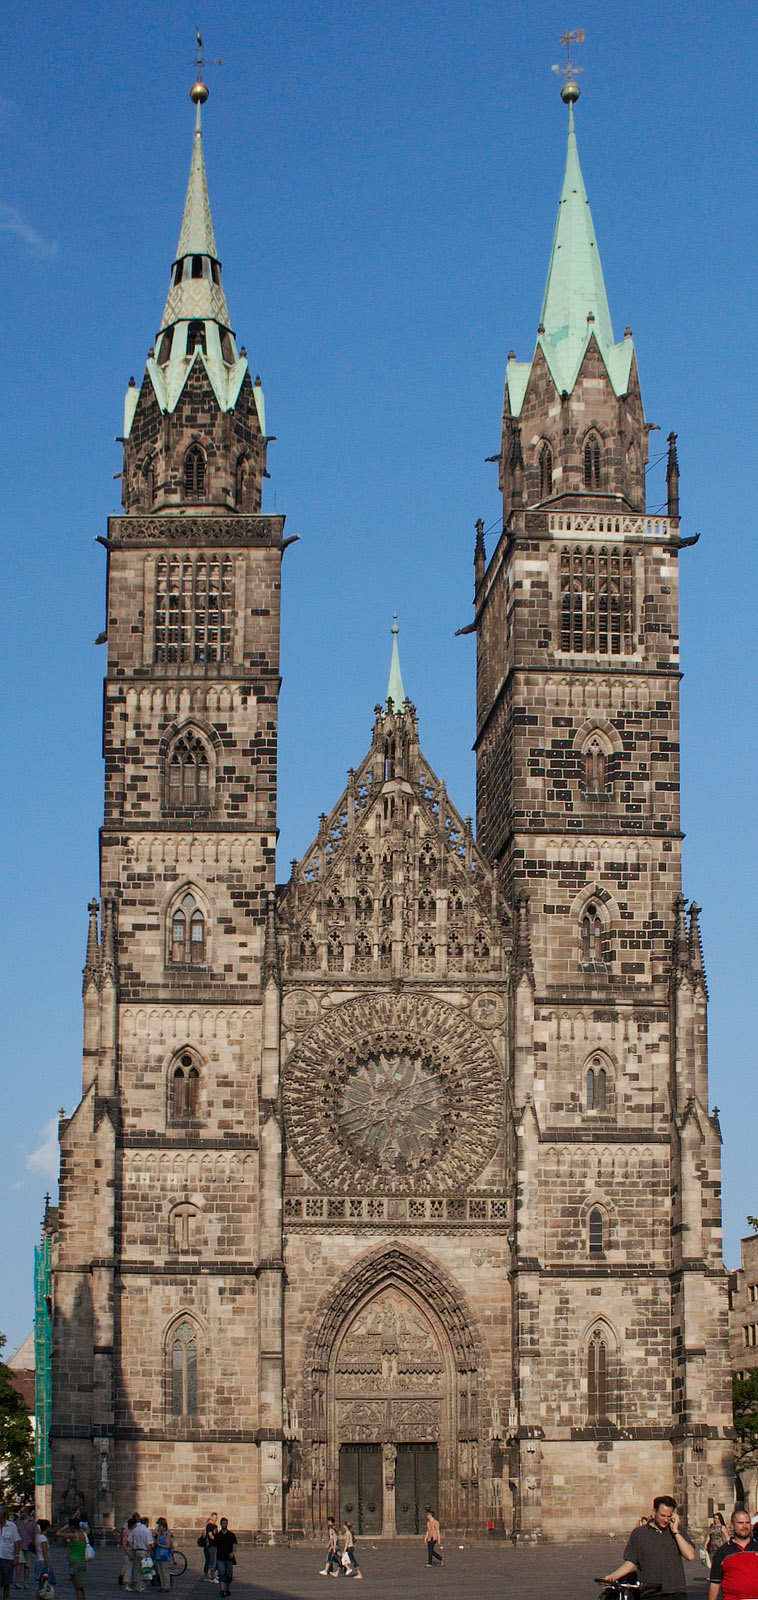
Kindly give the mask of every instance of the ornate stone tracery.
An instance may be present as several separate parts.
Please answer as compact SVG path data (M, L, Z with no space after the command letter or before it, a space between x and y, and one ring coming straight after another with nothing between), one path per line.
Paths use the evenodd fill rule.
M330 1012L294 1049L284 1074L285 1120L292 1148L306 1170L322 1185L342 1193L359 1189L401 1191L410 1180L430 1175L437 1190L458 1190L481 1170L491 1156L497 1135L501 1068L488 1042L466 1017L430 995L382 995L357 998Z

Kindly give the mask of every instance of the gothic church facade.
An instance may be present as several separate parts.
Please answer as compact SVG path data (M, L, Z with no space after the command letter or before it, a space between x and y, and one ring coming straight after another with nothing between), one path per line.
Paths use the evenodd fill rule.
M372 1536L416 1533L433 1505L447 1530L539 1538L591 1531L598 1503L620 1529L655 1491L674 1488L693 1527L729 1495L730 1449L725 1277L720 1256L719 1128L708 1108L705 981L696 907L682 899L678 797L678 467L670 438L667 516L645 511L647 436L631 333L615 343L569 105L568 156L547 288L533 361L508 360L501 454L503 532L488 561L480 524L475 553L477 828L460 816L421 751L416 710L404 695L395 640L387 700L376 709L370 743L284 886L275 882L277 710L284 518L261 511L267 440L262 391L232 333L206 190L199 83L189 186L164 317L141 384L126 395L122 516L109 519L101 895L91 907L85 966L82 1101L61 1123L61 1194L54 1241L53 1512L78 1493L96 1526L117 1529L135 1506L193 1529L219 1499L237 1531L271 1539L320 1535L330 1513Z

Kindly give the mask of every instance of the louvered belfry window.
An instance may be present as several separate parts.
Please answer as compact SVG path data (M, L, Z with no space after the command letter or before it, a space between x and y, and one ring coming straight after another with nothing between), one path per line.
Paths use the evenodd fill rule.
M634 649L634 591L632 557L618 550L603 548L597 552L590 550L562 550L560 573L560 649L566 652L605 655L631 654Z
M157 567L155 618L155 662L204 664L231 660L234 592L232 561L230 557L207 556L203 554L163 557Z

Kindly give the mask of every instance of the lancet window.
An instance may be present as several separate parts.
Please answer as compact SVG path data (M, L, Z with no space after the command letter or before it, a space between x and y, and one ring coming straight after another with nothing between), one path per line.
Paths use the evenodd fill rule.
M170 1343L171 1415L178 1419L195 1417L198 1409L198 1359L196 1330L191 1322L187 1321L179 1324L173 1332Z
M167 801L170 806L207 806L210 801L210 770L207 750L202 738L190 731L176 738L171 748L167 764Z
M588 1111L605 1112L607 1108L607 1073L600 1059L595 1059L588 1069L586 1076L586 1106Z
M587 1373L588 1419L591 1423L601 1423L609 1421L609 1353L607 1344L600 1329L596 1329L590 1338L587 1348Z
M185 1052L181 1057L173 1072L171 1086L171 1115L176 1120L189 1120L197 1116L199 1097L200 1075L191 1054Z
M584 486L586 490L598 490L601 486L601 448L599 439L595 435L591 435L585 442L583 457L583 470Z
M205 918L193 895L188 891L172 912L170 926L170 960L174 963L201 965L205 962L206 949L205 930Z
M553 463L552 452L548 444L544 443L540 449L538 458L539 474L539 499L543 500L551 495L553 486Z
M198 499L202 498L205 492L206 470L206 459L204 451L199 444L193 443L186 452L184 459L184 491L187 498ZM204 335L203 324L190 324L188 339L188 349L194 349L199 337L202 342ZM197 330L194 335L193 328Z
M186 555L161 558L157 566L155 613L155 661L182 664L204 664L230 660L232 651L232 625L234 594L232 562L230 558Z

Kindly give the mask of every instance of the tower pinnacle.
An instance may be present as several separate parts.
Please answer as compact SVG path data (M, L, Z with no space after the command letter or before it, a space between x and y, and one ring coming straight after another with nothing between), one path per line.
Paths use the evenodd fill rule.
M391 630L393 637L392 653L387 695L387 703L388 709L393 709L396 713L402 710L406 699L401 672L397 639L399 632L397 616L395 612Z

